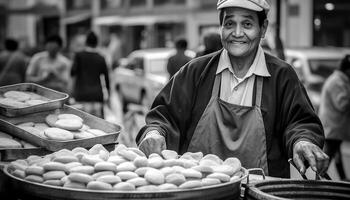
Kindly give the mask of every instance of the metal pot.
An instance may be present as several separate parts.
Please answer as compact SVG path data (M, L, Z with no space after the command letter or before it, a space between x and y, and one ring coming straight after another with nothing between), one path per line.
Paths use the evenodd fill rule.
M350 199L350 183L344 182L327 181L307 180L274 180L272 181L266 181L254 183L248 185L245 191L245 200L279 200L298 199L321 200L335 199L339 200L346 199Z

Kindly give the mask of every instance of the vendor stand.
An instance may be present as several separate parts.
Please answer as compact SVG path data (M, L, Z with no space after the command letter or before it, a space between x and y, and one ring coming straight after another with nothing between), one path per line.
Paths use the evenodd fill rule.
M1 199L23 199L21 200L34 199L44 200L53 199L90 200L109 199L165 199L169 200L176 199L245 199L249 200L262 199L274 199L278 200L291 199L350 199L350 184L343 182L307 180L292 180L269 177L262 175L249 174L254 169L247 169L241 168L239 172L239 177L219 184L188 189L172 189L164 191L124 191L80 189L74 188L64 188L60 186L53 186L26 180L17 176L13 173L15 169L10 167L9 162L20 159L25 159L31 155L44 156L61 149L73 149L76 147L83 147L88 148L92 146L96 143L104 144L107 150L112 153L115 149L115 143L120 131L120 127L109 123L103 120L60 103L56 103L54 107L46 106L45 109L32 109L26 113L21 113L19 108L15 113L9 109L2 109L2 114L6 116L0 116L0 127L5 131L12 135L33 143L38 146L33 148L15 149L0 149L0 166L2 170L0 176ZM103 136L88 139L84 139L72 141L56 142L41 138L19 129L16 124L30 121L35 122L43 122L44 117L58 111L62 113L74 114L84 119L91 127L98 128L111 134ZM41 88L40 86L20 87L18 85L14 88ZM33 91L39 90L29 89Z

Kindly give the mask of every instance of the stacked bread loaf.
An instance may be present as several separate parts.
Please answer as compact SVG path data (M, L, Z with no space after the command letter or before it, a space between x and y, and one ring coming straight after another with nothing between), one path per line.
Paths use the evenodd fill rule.
M0 149L9 149L26 148L34 148L37 147L27 142L11 136L11 135L8 134L0 131Z
M180 156L175 151L167 150L162 151L161 155L157 154L152 154L147 158L140 149L127 147L119 143L112 152L108 152L102 145L98 144L88 150L80 147L78 147L70 151L65 149L59 151L42 157L36 156L30 156L24 160L16 160L11 163L9 168L13 175L29 181L68 188L73 188L97 190L132 191L150 191L173 190L198 188L215 185L232 181L236 181L242 177L241 162L236 158L228 158L223 161L217 155L209 154L204 156L201 152L192 153L188 152Z
M0 104L10 107L15 108L23 108L31 106L38 105L49 102L51 100L41 95L37 94L33 92L23 91L7 91L1 96L0 97Z
M44 122L36 123L32 122L28 122L17 124L18 127L32 134L45 139L55 140L60 141L64 141L76 139L85 139L100 136L109 134L101 130L92 128L85 124L84 125L84 120L80 117L76 115L72 114L65 113L63 114L51 114L47 115Z

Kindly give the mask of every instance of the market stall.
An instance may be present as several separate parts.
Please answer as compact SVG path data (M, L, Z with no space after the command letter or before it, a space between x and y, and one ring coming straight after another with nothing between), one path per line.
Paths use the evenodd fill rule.
M350 184L343 182L339 182L319 180L292 180L269 177L254 174L255 169L245 169L237 158L231 157L224 160L213 154L204 155L200 152L189 152L179 155L175 151L163 150L160 155L154 153L148 156L137 148L115 143L120 131L121 127L63 104L68 96L64 95L60 97L46 94L53 91L34 84L21 84L0 88L1 99L9 98L0 102L0 129L7 133L1 133L0 161L1 161L0 185L2 197L9 199L46 199L93 200L108 199L255 199L350 199ZM28 104L32 97L39 101L30 101L36 105ZM11 103L16 100L16 104Z

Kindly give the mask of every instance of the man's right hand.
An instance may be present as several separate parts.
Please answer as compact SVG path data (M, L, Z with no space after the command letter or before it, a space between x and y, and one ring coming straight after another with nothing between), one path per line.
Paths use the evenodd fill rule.
M147 132L145 138L140 142L139 147L139 149L145 153L148 156L153 153L157 153L160 154L162 150L165 150L166 148L166 142L164 136L161 135L158 131L154 130L153 130L149 132Z

